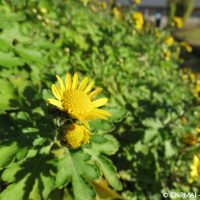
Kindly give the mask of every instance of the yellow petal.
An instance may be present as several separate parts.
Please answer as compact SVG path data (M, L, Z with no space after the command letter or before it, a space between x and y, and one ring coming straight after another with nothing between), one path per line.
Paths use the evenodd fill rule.
M57 100L53 99L47 99L48 102L53 105L57 107L61 110L63 110L63 108L61 102Z
M85 128L84 129L84 133L83 144L85 144L89 143L89 141L91 134L89 130Z
M97 118L98 118L102 119L107 120L107 117L106 116L94 111L90 113L87 117L88 119L93 120Z
M75 73L73 79L72 88L73 90L77 88L78 84L78 75L79 74Z
M62 93L64 93L65 89L62 79L57 75L56 76L56 77L59 83L60 88Z
M85 119L76 113L69 113L70 116L74 118L79 120L81 122L89 129L89 125L87 121L85 120L87 119Z
M85 77L80 84L78 88L78 89L83 90L86 86L88 82L88 79L89 78Z
M108 116L112 116L113 115L109 112L105 110L99 109L95 109L95 112L100 114Z
M197 155L194 155L193 159L193 163L196 167L197 166L200 164L199 160L200 161Z
M96 89L88 95L90 99L91 98L92 99L94 97L98 94L103 90L102 88L98 88Z
M61 100L62 96L59 89L54 85L56 84L52 84L52 91L55 97L59 100Z
M71 76L68 72L66 75L65 83L66 87L66 90L70 90L71 88Z
M107 98L102 98L98 99L92 102L92 104L94 107L98 107L102 106L106 104L108 100Z
M190 177L188 181L190 184L193 183L194 179L194 177Z
M84 92L87 94L88 93L91 91L94 85L94 82L91 82L87 87Z

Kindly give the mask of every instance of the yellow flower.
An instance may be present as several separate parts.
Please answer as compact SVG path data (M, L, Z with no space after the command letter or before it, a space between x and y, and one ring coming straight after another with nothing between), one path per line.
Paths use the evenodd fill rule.
M200 84L197 84L194 89L194 97L196 97L199 101L200 99Z
M200 127L197 127L196 130L199 135L200 132Z
M144 22L143 14L140 12L134 12L132 16L133 21L134 19L135 27L137 30L141 30L143 28Z
M107 7L107 3L104 1L100 2L99 3L99 4L102 9L106 9Z
M194 155L193 158L193 162L190 166L191 172L190 170L190 175L189 182L192 183L197 176L199 179L200 175L200 160L198 156L196 155Z
M197 137L195 137L197 136L192 134L188 134L184 136L183 139L182 139L185 144L190 145L195 145L198 141Z
M183 24L183 22L181 18L176 16L177 17L174 17L173 21L176 27L178 28L182 28Z
M86 120L89 120L97 118L104 119L106 120L108 116L112 115L108 112L98 108L106 104L108 100L107 98L102 98L95 100L94 101L94 97L102 91L102 88L98 88L91 92L92 89L94 85L94 82L91 82L88 86L88 79L89 78L85 77L78 86L78 74L76 73L74 74L73 79L69 73L66 74L65 85L59 76L56 76L59 84L59 88L54 84L52 84L52 91L56 99L48 99L49 103L55 106L62 111L63 111L73 118L80 120L83 123L87 126L88 126L88 124Z
M40 11L42 14L46 14L47 13L47 9L45 7L41 7L40 10Z
M187 42L183 41L180 43L181 46L185 48L187 52L191 53L192 52L192 48Z
M137 4L137 5L141 3L141 0L134 0L135 4Z
M168 36L165 41L165 43L168 47L169 46L173 45L174 41L174 38L172 36Z
M170 59L171 55L170 51L166 49L164 49L163 54L166 61L168 61Z
M191 71L190 73L189 71L189 77L192 82L195 82L196 80L196 74Z
M119 8L115 7L112 9L112 12L116 20L121 21L122 21L123 17L123 13L122 12Z
M91 135L90 131L83 126L75 124L74 122L73 124L71 124L69 128L66 131L64 135L64 139L70 147L74 149L79 147L83 144L85 144L89 143L89 140Z

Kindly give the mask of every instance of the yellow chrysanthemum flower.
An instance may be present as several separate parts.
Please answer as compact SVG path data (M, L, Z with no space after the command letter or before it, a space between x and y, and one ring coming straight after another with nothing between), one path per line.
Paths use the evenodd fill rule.
M174 17L173 21L176 27L178 28L182 28L183 24L183 22L181 18L176 16L177 17Z
M197 135L190 134L188 134L184 136L183 139L182 139L185 144L189 145L193 145L197 144L198 140L199 139L195 136Z
M194 95L199 101L200 99L200 84L197 84L194 89Z
M116 20L121 21L122 21L123 17L123 13L122 12L119 8L115 7L112 9L112 12Z
M132 19L133 19L135 24L135 28L138 30L141 30L143 28L144 22L143 14L140 12L134 12L132 15Z
M192 52L192 48L187 42L183 41L179 44L183 47L184 47L187 52L191 53Z
M168 36L165 41L165 43L168 47L169 46L173 45L174 41L174 38L172 36Z
M141 3L141 0L134 0L134 3L138 5Z
M199 179L200 175L200 160L198 156L196 155L194 155L193 158L193 162L190 167L191 171L190 170L190 175L189 182L192 183L197 176Z
M76 73L74 74L73 79L69 73L66 74L65 85L59 76L56 76L59 84L59 88L54 84L52 84L52 91L56 99L48 99L49 103L55 106L59 109L67 113L71 117L79 120L87 126L88 126L87 121L85 120L90 120L98 118L106 120L108 116L112 115L107 111L98 108L106 104L108 100L107 98L102 98L95 100L94 101L94 97L102 91L102 88L98 88L91 92L92 89L94 85L94 82L91 82L88 86L88 79L89 78L85 77L78 86L78 74Z
M74 149L79 147L83 144L85 144L89 143L89 140L91 135L90 131L83 126L75 124L74 122L73 124L71 124L69 128L66 131L64 135L64 139L70 147Z

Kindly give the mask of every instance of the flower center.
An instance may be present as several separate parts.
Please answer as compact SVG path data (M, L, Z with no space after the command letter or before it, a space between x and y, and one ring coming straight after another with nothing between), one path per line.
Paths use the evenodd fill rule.
M64 110L70 113L77 114L77 115L86 116L91 109L92 107L92 103L90 99L83 91L79 90L68 90L64 92L62 100L62 104L64 108Z

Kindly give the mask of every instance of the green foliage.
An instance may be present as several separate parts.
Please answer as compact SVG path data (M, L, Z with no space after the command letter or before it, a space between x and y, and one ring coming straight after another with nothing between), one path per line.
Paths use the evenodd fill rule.
M95 1L84 1L87 6L83 6L82 2L69 0L65 1L41 0L43 1L28 1L24 4L4 1L0 4L0 64L1 101L0 106L0 178L0 199L30 199L34 200L43 199L64 199L89 200L95 199L96 195L94 180L103 179L109 184L110 190L119 191L125 199L161 199L162 191L196 191L197 186L188 184L189 166L193 155L197 150L197 146L188 146L182 143L182 139L185 134L191 133L197 135L196 127L199 127L200 109L198 100L193 97L193 82L184 79L184 74L179 67L181 63L179 55L180 45L176 41L170 46L166 44L166 38L170 34L168 30L159 31L152 28L147 24L141 31L136 31L131 16L135 10L134 6L127 9L123 14L123 21L118 22L110 11L111 5L105 10ZM73 73L77 71L81 77L86 75L104 90L104 95L110 99L106 109L113 114L108 120L95 120L89 122L92 135L90 143L72 150L60 137L60 129L65 128L68 122L65 115L47 104L46 99L53 96L49 90L57 74L64 77L67 72ZM169 59L166 55L167 50L170 54Z

